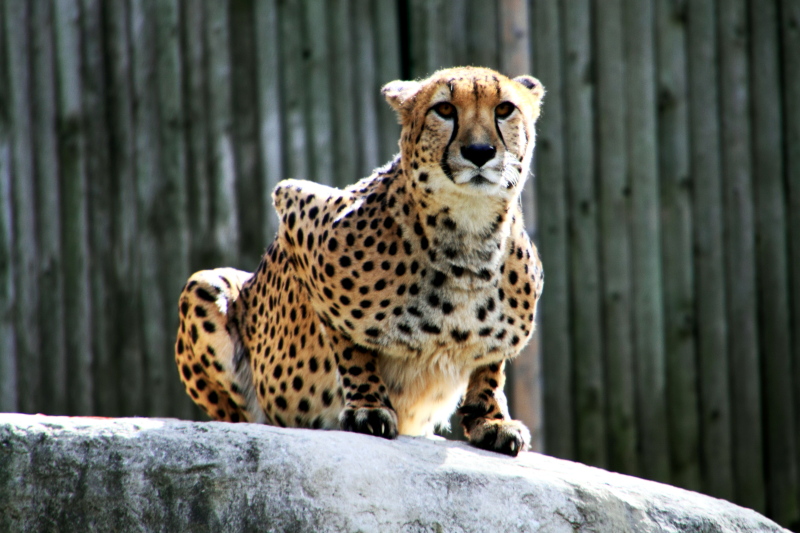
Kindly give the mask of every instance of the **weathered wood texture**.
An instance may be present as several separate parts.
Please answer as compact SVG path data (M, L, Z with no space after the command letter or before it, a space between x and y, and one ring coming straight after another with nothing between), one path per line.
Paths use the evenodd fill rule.
M31 20L30 5L26 2L3 2L6 42L5 47L8 82L7 91L9 134L11 145L10 181L11 217L5 216L11 223L10 249L13 265L7 272L13 276L13 285L10 295L14 306L10 309L15 329L14 363L7 363L3 367L17 372L16 378L5 376L3 382L10 381L16 388L16 409L25 412L37 412L45 401L41 393L41 337L38 312L39 286L37 276L39 265L36 214L33 143L32 94Z
M31 3L34 27L40 29L33 33L34 135L38 149L36 171L37 215L40 267L38 284L40 289L39 323L49 331L41 338L42 361L42 398L48 411L66 412L67 404L66 356L63 301L64 296L63 277L64 268L61 239L61 196L59 188L60 179L57 134L57 111L52 4L47 2Z
M696 378L694 323L695 296L693 286L691 215L691 176L689 172L686 60L686 19L682 15L681 6L668 0L656 0L657 86L660 195L664 317L669 437L672 466L672 482L694 490L700 490L698 446L699 442L699 429L697 416L698 402Z
M794 394L794 403L795 461L800 461L800 382L800 231L795 230L800 227L800 55L788 52L800 49L800 2L793 0L785 0L780 3L780 24L782 60L781 67L782 75L784 140L783 144L785 151L785 166L788 199L786 203L788 214L789 267L791 308L792 356L792 390Z
M13 221L14 200L12 194L11 170L12 166L12 139L11 106L9 100L9 79L6 34L6 12L4 4L0 10L0 410L7 412L16 411L18 407L17 399L16 340L15 316L16 308L15 279L13 255L14 246Z
M111 304L112 246L111 222L113 205L112 198L112 183L108 145L109 139L105 53L105 34L103 26L102 0L82 0L81 32L82 36L82 105L86 112L84 125L86 132L86 173L92 179L87 180L90 263L90 284L92 297L91 318L93 364L92 371L94 413L105 416L114 412L118 396L117 388L97 386L106 376L114 375L115 354L111 347L114 321L108 310Z
M516 406L514 416L525 423L531 431L531 445L536 449L543 449L543 425L541 384L541 365L538 357L540 342L539 332L535 332L534 336L518 357L509 365L508 388L509 403ZM500 61L500 71L512 77L531 72L531 51L529 29L530 22L528 3L524 0L500 0L498 5L499 9L500 43L499 49ZM536 202L533 176L528 176L528 182L522 194L523 215L526 229L531 237L536 237Z
M670 462L667 426L664 422L667 413L663 306L659 198L657 123L655 65L655 44L652 38L652 22L655 8L653 0L624 0L624 33L626 117L629 185L630 189L630 218L633 345L640 475L664 482L670 481Z
M602 329L600 262L598 232L598 199L596 183L596 115L595 104L596 82L592 65L591 20L592 10L589 0L562 3L562 40L565 44L564 79L565 122L564 135L566 160L565 175L567 186L569 232L571 329L574 367L573 384L575 408L575 460L603 467L607 466L606 382L603 362L604 356ZM547 251L542 249L541 254L546 264ZM541 80L547 88L547 80Z
M596 0L594 4L596 16L594 23L595 48L597 56L597 167L599 210L600 261L603 282L602 301L602 312L604 322L605 373L608 391L606 408L608 439L608 466L613 470L638 474L637 439L637 427L635 421L634 374L632 355L631 313L630 204L629 200L631 188L627 168L624 61L623 50L624 36L622 32L623 14L621 0L605 1Z
M753 179L750 108L753 95L749 80L749 46L747 1L742 0L720 0L718 4L720 116L724 214L728 338L731 379L731 408L733 415L733 464L737 500L749 507L762 511L766 508L765 474L762 461L753 461L753 457L763 457L764 445L761 369L761 355L758 348L755 236L752 188Z
M800 525L800 91L800 3L796 0L676 2L665 0L118 0L0 1L0 410L73 414L201 417L181 388L172 359L177 293L191 271L225 265L251 270L278 228L270 193L280 179L295 177L344 187L397 153L398 125L379 88L390 80L425 76L440 67L473 64L537 76L547 89L533 171L523 198L526 227L539 246L547 277L536 339L510 367L509 394L512 412L532 427L535 447L551 454L708 492L767 513L785 525Z
M762 372L765 440L764 445L768 512L783 524L800 517L800 503L797 483L798 471L795 434L783 428L792 428L795 420L792 375L787 241L785 179L783 164L783 137L779 58L778 0L767 0L749 5L750 28L752 43L750 48L751 66L750 75L753 98L751 104L755 218L760 346Z
M688 58L689 78L689 112L691 143L691 171L693 178L694 205L693 205L695 289L700 297L696 299L697 368L700 393L701 462L706 492L730 500L733 496L733 485L730 399L725 287L723 204L721 181L719 106L718 76L715 7L713 2L695 2L690 4L687 47L693 52Z
M534 72L546 85L547 111L540 119L536 153L537 164L534 174L537 198L539 244L542 250L546 250L548 297L540 302L541 372L546 378L541 381L543 406L547 406L543 418L544 449L557 450L562 458L575 459L574 403L572 386L573 372L570 327L570 305L567 204L565 172L563 68L564 50L561 39L564 29L561 23L558 0L547 0L534 3L530 11Z
M548 279L541 314L545 448L546 452L701 490L751 506L792 527L800 526L798 463L800 364L800 328L798 181L800 135L798 125L800 4L792 0L762 3L745 0L685 2L623 0L619 2L531 2L532 69L548 90L540 126L536 161L537 235Z

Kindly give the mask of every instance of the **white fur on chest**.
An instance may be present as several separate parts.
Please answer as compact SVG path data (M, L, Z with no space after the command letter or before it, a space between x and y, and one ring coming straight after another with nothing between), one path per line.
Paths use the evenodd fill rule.
M463 364L462 360L455 354L442 351L432 357L400 358L384 355L379 358L379 370L388 389L392 403L398 415L399 430L401 434L430 436L436 426L446 425L464 393L473 367Z

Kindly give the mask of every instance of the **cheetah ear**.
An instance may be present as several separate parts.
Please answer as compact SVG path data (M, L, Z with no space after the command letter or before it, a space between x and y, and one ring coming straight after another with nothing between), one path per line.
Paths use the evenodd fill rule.
M382 93L393 109L399 113L402 111L404 103L415 96L422 86L421 82L413 81L409 81L395 80L385 85L382 89Z
M534 97L534 98L537 103L541 102L542 98L544 97L545 91L543 86L539 80L529 75L515 77L513 80L520 84L530 91Z

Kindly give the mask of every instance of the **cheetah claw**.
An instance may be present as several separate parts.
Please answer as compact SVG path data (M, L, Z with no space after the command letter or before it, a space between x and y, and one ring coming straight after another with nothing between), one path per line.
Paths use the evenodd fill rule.
M392 439L396 438L398 433L397 426L397 416L395 412L388 408L380 407L382 408L347 408L343 410L340 416L341 428L345 431L349 431L377 436L388 439Z
M527 428L521 423L514 420L509 421L486 421L485 423L477 425L470 434L470 443L476 447L508 455L515 458L521 450L522 451L529 448L530 434Z

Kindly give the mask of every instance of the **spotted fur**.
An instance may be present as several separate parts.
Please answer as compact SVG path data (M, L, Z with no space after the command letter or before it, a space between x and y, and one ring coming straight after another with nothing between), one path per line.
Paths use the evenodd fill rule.
M393 81L382 90L387 100L397 112L402 126L399 155L389 164L344 190L295 179L281 182L272 194L281 223L278 234L253 275L227 268L195 273L180 297L181 323L176 344L176 361L189 395L216 420L263 422L283 426L341 429L388 437L429 434L458 408L465 431L474 445L513 455L528 446L529 430L509 417L503 390L505 361L516 357L531 336L544 276L537 252L524 230L519 197L529 170L543 89L538 81L526 75L513 80L485 68L459 68L440 71L424 81Z

